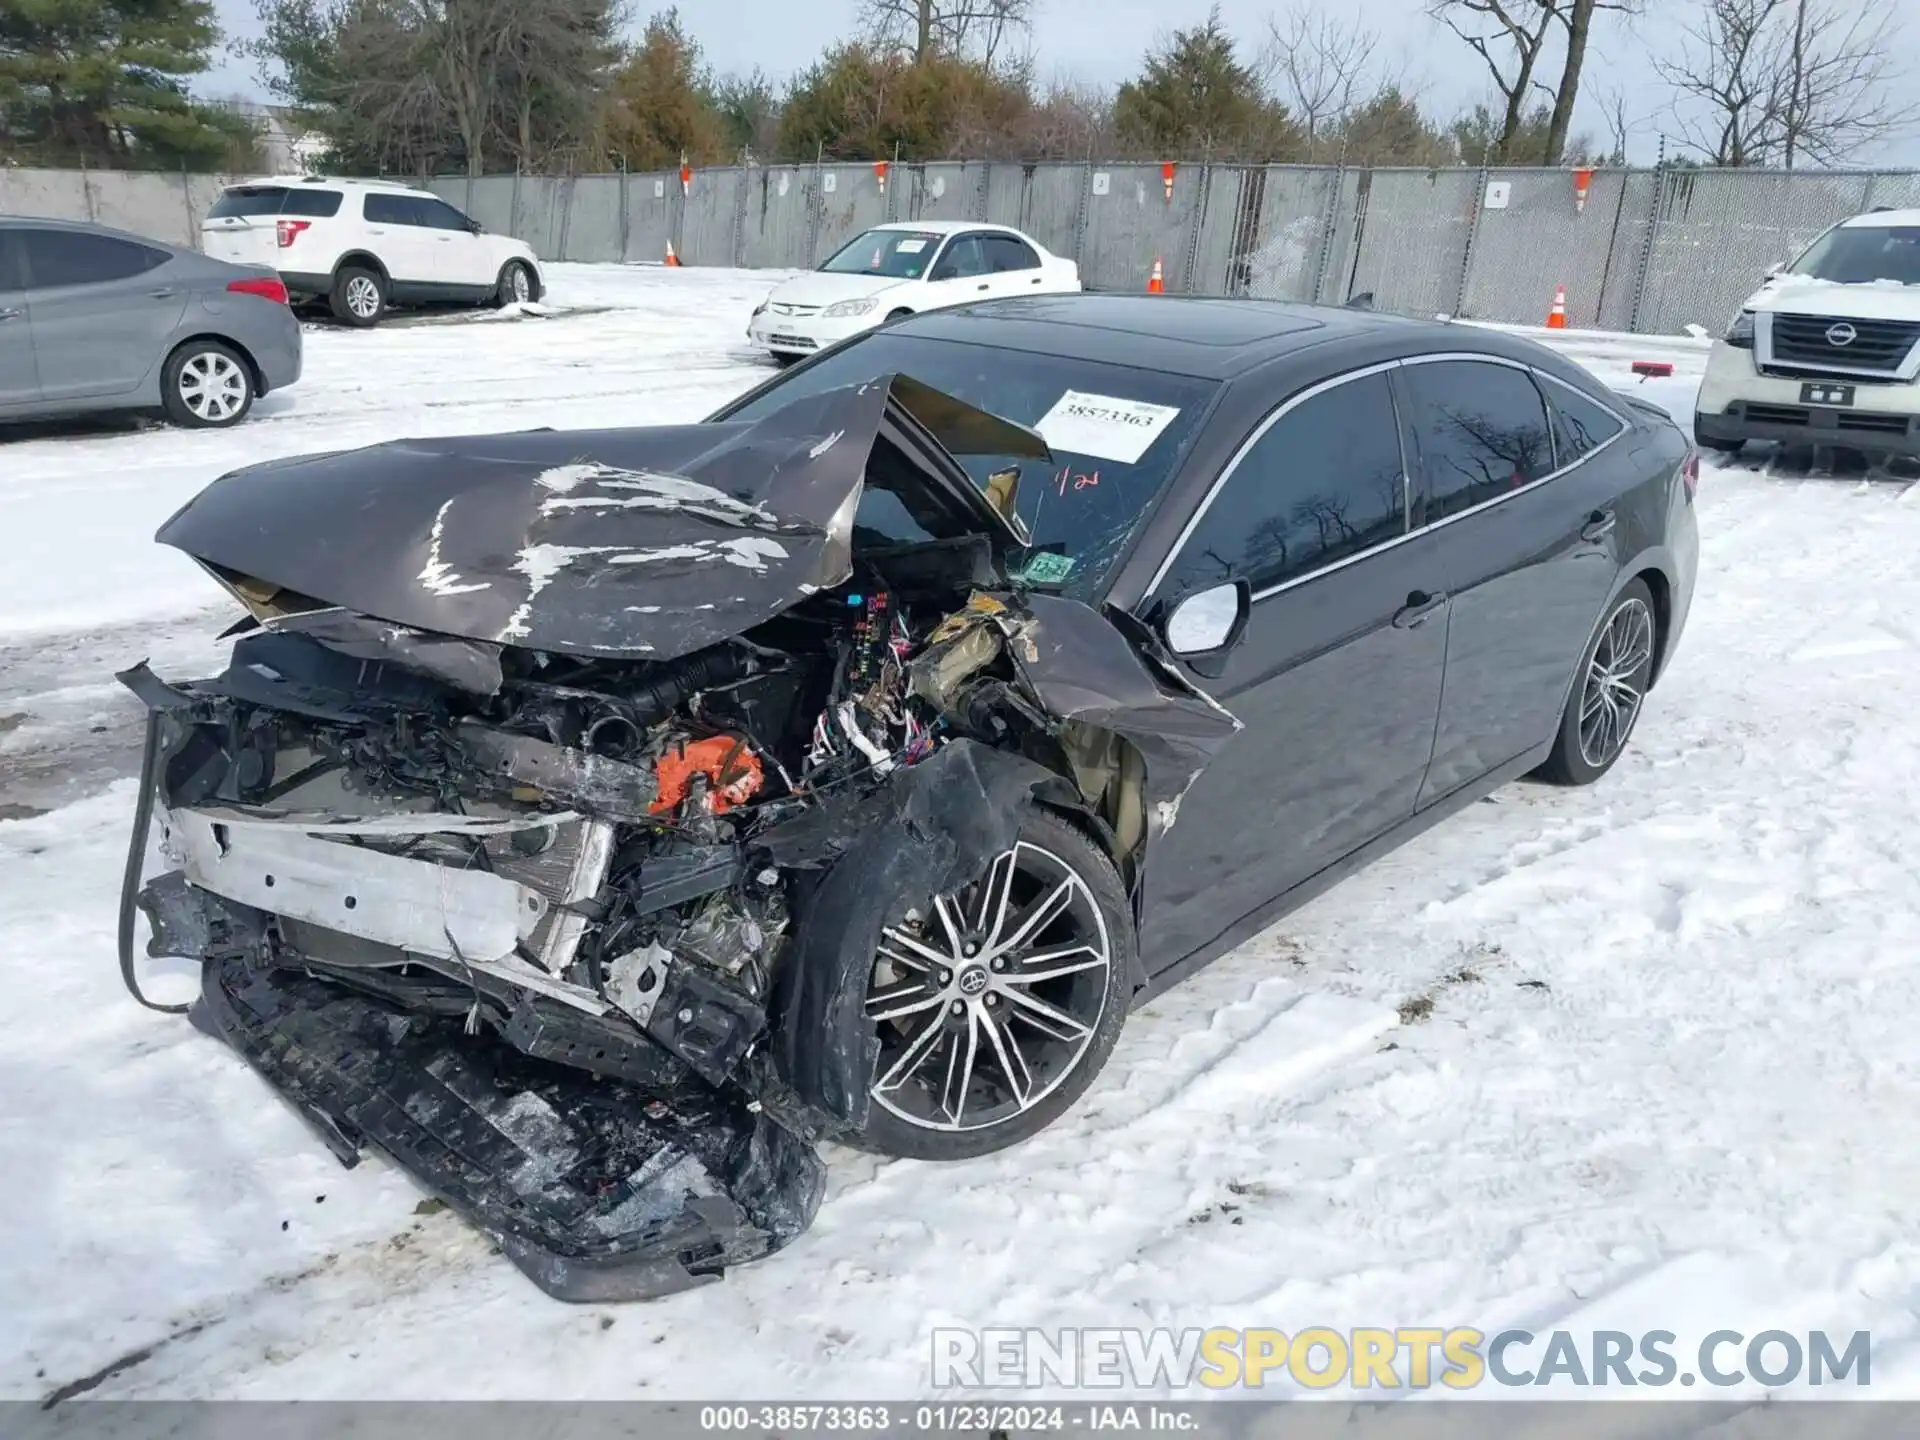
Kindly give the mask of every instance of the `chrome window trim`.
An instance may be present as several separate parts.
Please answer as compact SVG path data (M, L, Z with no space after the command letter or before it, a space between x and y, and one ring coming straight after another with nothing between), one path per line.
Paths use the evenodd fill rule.
M1396 436L1402 453L1403 515L1408 527L1401 535L1252 594L1254 604L1390 550L1406 542L1518 498L1578 468L1605 451L1632 428L1632 422L1614 406L1598 400L1572 384L1534 366L1505 357L1478 352L1435 352L1380 363L1324 380L1285 401L1271 412L1235 451L1174 542L1143 593L1142 602L1152 598L1213 503L1251 449L1271 427L1302 403L1352 381L1417 365L1459 361L1490 364L1521 371L1536 379L1556 385L1602 410L1620 426L1611 436L1573 460L1525 485L1418 528L1411 526L1411 464L1405 448L1406 427L1395 408ZM1552 442L1552 414L1548 414L1549 437Z

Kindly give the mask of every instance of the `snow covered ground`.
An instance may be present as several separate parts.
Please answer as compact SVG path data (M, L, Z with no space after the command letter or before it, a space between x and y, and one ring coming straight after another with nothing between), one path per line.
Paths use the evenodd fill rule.
M1060 1125L1018 1151L948 1169L834 1153L830 1195L813 1230L780 1256L654 1306L570 1308L545 1300L483 1241L376 1159L346 1173L240 1061L178 1019L141 1012L119 989L111 930L130 799L131 714L107 676L144 656L175 672L207 662L227 613L190 565L150 541L165 515L219 472L249 460L414 434L696 418L767 373L741 344L745 313L771 282L766 274L555 267L552 316L310 333L306 378L234 433L71 429L0 440L0 901L0 966L11 1000L0 1069L0 1165L8 1178L0 1266L0 1397L36 1399L76 1385L102 1397L905 1397L925 1392L935 1326L1453 1326L1676 1331L1684 1347L1712 1329L1873 1332L1872 1396L1920 1397L1920 1162L1908 1138L1920 1101L1920 723L1920 488L1710 469L1701 486L1702 574L1689 632L1623 763L1591 791L1513 786L1347 883L1133 1018L1100 1083ZM1676 359L1682 373L1647 390L1684 415L1704 347L1571 334L1555 342L1617 384L1634 358ZM178 971L154 978L164 996L186 990ZM1687 1398L1754 1398L1754 1384Z

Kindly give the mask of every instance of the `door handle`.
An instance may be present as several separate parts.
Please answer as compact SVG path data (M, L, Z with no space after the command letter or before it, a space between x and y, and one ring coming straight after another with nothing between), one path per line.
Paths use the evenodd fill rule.
M1594 511L1583 526L1580 533L1582 540L1591 542L1601 540L1615 528L1616 516L1612 511Z
M20 310L15 308L0 309L0 322L5 322L19 317L24 313Z
M1446 603L1447 597L1445 593L1436 592L1414 591L1408 595L1406 604L1392 616L1392 625L1397 628L1415 628Z
M148 297L155 299L167 299L176 297L180 293L177 288L165 287L148 292Z
M976 289L979 291L987 291L990 287L989 283L982 283L977 285Z

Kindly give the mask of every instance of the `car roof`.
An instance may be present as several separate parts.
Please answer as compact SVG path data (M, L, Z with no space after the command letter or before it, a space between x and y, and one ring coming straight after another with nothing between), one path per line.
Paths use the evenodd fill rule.
M433 193L422 188L395 181L376 179L350 179L319 175L279 175L257 177L231 183L222 188L229 190L277 186L296 188L324 186L334 188L370 191L386 193L425 194Z
M1412 319L1373 311L1246 298L1127 295L1084 292L1015 298L931 311L895 322L889 329L901 333L1122 365L1198 378L1226 380L1271 361L1310 351L1329 370L1402 354L1457 350L1506 357L1561 373L1557 355L1522 338L1465 325Z
M886 222L870 227L875 230L904 231L918 233L950 234L962 231L986 231L1015 234L1019 233L1010 227L993 223L949 220L927 220L923 221L896 221Z
M1841 223L1844 228L1920 227L1920 208L1903 208L1899 209L1886 209L1853 216Z
M166 241L93 222L16 214L0 214L0 228L22 228L51 229L65 232L95 234L135 243L181 257L198 257L202 252Z

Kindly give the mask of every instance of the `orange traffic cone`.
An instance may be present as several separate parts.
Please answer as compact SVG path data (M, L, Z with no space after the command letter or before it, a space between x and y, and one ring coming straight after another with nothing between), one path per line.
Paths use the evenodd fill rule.
M669 239L666 249L665 265L669 267L679 267L683 264L678 258Z
M1567 329L1566 296L1566 289L1564 285L1556 286L1556 294L1551 306L1546 322L1546 329Z
M1161 258L1156 257L1152 269L1147 288L1147 293L1154 294L1161 294L1165 292L1163 267Z

